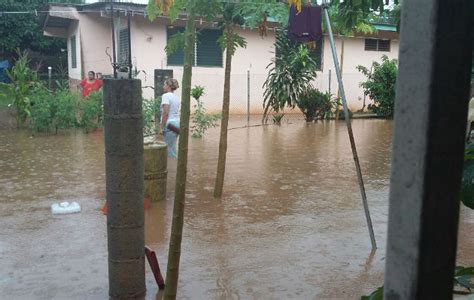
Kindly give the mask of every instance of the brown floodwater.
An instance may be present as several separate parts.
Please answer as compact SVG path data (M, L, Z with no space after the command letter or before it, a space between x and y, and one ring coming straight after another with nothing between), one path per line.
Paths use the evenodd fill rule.
M378 120L354 120L353 125L379 250L372 254L345 124L332 121L309 124L297 119L286 121L283 125L233 129L229 131L229 145L224 196L221 201L212 198L218 148L218 128L210 130L203 139L192 139L190 145L187 196L178 299L356 299L383 284L383 274L387 225L392 121ZM32 139L27 131L0 131L0 299L108 299L106 218L99 211L104 203L105 177L103 135L101 131L85 134L79 131L62 132L57 136L37 136ZM156 250L162 271L166 270L176 162L169 159L168 201L153 204L146 212L146 244ZM458 264L474 266L474 212L463 207L461 211ZM82 212L74 215L53 216L50 211L51 203L76 200L82 207ZM162 299L147 265L147 299ZM230 128L246 125L244 118L233 117Z

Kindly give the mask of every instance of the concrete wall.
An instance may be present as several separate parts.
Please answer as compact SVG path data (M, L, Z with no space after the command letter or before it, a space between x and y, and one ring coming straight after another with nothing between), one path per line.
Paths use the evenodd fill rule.
M271 30L267 37L261 38L256 31L240 29L239 33L247 40L248 45L246 49L238 49L233 59L231 91L231 113L246 113L247 107L247 70L250 70L250 100L252 113L261 113L263 100L263 85L268 73L267 68L275 54L274 47L275 35ZM144 98L153 98L153 88L146 88L154 85L154 69L173 69L175 78L181 81L183 67L168 66L165 52L166 40L166 28L168 21L161 19L151 22L142 16L134 16L132 20L131 40L132 44L132 63L141 71L138 77L142 80ZM112 48L110 19L96 14L85 14L80 16L79 26L73 25L69 31L69 35L76 34L80 37L78 47L82 47L82 62L78 51L78 69L69 69L71 78L80 78L90 70L101 72L105 75L112 74L112 70L109 59L105 53L107 47ZM345 38L345 48L343 77L350 109L358 111L362 106L363 91L358 85L366 78L356 70L356 65L363 65L369 68L373 60L380 61L381 56L385 54L394 59L398 56L398 41L392 39L390 52L364 51L364 38ZM194 67L193 72L193 85L200 85L205 87L206 93L203 99L209 111L220 111L222 103L224 79L224 67ZM332 94L337 94L337 82L328 37L324 40L323 63L323 71L319 72L314 84L317 88L324 91L329 90L329 70L332 70L331 90ZM340 54L341 48L341 40L336 38L336 46ZM124 24L125 19L123 15L120 23ZM80 66L81 62L84 69L81 74Z
M370 69L370 67L373 61L381 61L381 56L386 55L390 58L398 58L399 40L391 40L391 47L390 52L368 51L364 51L365 42L365 38L347 38L344 40L345 46L344 45L343 79L344 85L349 107L352 111L356 111L362 108L364 94L362 88L359 87L360 82L365 81L366 77L355 68L360 64ZM324 42L323 63L323 72L318 72L318 76L315 82L315 86L319 89L325 91L329 91L329 74L331 69L331 93L337 95L338 85L328 36L325 38ZM335 41L339 62L341 58L341 50L342 40L336 37ZM368 98L365 103L371 103Z

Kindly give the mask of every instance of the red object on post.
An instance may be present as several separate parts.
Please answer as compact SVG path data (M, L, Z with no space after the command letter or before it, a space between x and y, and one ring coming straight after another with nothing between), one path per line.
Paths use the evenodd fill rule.
M165 287L165 283L163 278L161 272L158 261L156 255L156 254L152 249L147 246L145 246L145 254L149 263L153 273L156 281L160 290L163 290Z

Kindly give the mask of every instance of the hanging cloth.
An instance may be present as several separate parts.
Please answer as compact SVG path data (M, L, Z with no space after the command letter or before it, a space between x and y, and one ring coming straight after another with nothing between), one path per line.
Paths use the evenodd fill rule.
M303 6L301 12L297 12L295 7L291 5L290 10L289 19L288 34L288 38L294 42L307 43L314 42L318 40L322 36L322 32L321 19L322 13L321 6Z

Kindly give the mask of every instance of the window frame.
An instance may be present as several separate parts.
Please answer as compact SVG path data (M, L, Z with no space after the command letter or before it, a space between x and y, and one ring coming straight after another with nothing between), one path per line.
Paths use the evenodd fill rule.
M219 29L202 28L200 29L196 29L196 37L194 46L193 61L193 67L212 68L224 68L224 52L217 43L216 39L216 45L218 48L221 55L220 58L220 65L204 64L200 64L199 61L199 47L200 41L199 37L201 33L208 31L218 31L220 32L219 36L223 35L223 31ZM184 29L184 27L166 26L167 43L172 36L178 32L182 32ZM167 66L174 67L184 67L184 49L180 49L176 51L183 51L183 60L182 64L178 63L170 63L170 55L166 54L167 62ZM170 34L170 30L176 31L172 34ZM174 56L176 52L172 54Z
M70 39L71 55L71 69L77 69L77 37L76 35L72 35Z
M364 51L386 52L391 52L391 41L390 39L370 38L365 38L364 41ZM375 42L375 47L371 46L372 47L368 47L368 41ZM388 47L381 47L380 43L382 42L388 42Z

